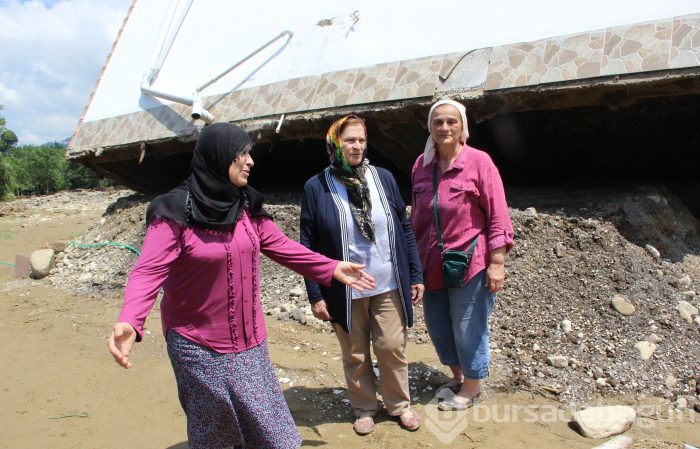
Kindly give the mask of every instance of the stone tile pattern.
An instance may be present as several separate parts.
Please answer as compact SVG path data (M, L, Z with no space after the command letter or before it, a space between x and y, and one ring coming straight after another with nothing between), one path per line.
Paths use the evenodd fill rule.
M282 114L405 99L433 97L459 90L479 92L598 77L700 66L700 13L652 22L616 27L525 43L510 44L471 52L455 53L387 63L289 80L262 86L236 90L227 94L205 98L204 105L220 121L234 121L258 117L274 117ZM189 134L194 130L188 105L171 104L150 110L82 124L73 143L72 152L166 138ZM463 78L470 85L458 86Z
M670 57L669 68L673 69L677 68L694 67L700 65L700 13L695 15L678 17L673 19L672 36L672 43L670 53Z
M669 67L669 57L671 45L672 29L672 19L654 22L614 28L605 30L605 40L600 68L600 75L613 75L646 71L664 70Z
M554 37L535 42L506 45L492 48L485 90L505 89L539 84L652 71L700 66L700 13L668 19L663 19L651 22L614 27L567 36Z

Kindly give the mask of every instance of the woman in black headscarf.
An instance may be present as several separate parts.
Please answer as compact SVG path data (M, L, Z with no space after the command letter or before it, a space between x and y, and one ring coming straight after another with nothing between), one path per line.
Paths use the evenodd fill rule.
M286 237L275 225L263 206L262 195L246 184L253 162L250 152L252 144L246 133L237 125L217 122L203 130L195 148L190 176L182 185L154 199L147 211L147 231L140 257L128 280L123 307L107 346L120 366L131 368L129 357L134 342L142 339L144 322L161 288L164 292L161 307L162 325L178 386L179 398L187 416L188 435L190 448L218 448L232 446L255 448L297 448L301 440L283 396L269 358L265 325L259 297L259 252L289 268L328 286L333 278L359 290L374 287L373 279L362 271L362 265L332 260L311 251Z

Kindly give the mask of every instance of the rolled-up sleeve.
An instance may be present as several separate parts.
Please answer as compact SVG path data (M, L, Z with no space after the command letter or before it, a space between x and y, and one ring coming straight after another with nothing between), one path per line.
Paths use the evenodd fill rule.
M485 167L481 176L481 194L479 200L480 206L486 215L488 233L487 234L488 248L490 252L501 247L506 247L506 251L510 251L514 242L514 232L512 223L510 218L503 185L498 169L490 159Z

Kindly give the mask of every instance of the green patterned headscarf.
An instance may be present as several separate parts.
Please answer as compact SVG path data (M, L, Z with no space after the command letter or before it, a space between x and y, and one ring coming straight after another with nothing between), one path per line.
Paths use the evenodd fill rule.
M365 136L367 135L366 128L362 119L353 115L349 115L342 118L332 124L327 133L326 140L327 151L330 161L330 170L332 175L346 186L350 208L354 220L363 236L372 242L375 242L374 225L371 216L371 198L365 175L366 169L369 164L369 160L365 156L358 166L350 166L342 150L342 141L340 136L344 127L343 126L348 119L357 119L365 129Z

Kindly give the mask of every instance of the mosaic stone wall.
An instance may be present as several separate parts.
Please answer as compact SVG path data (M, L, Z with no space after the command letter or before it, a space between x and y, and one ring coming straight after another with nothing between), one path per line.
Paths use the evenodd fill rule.
M469 51L387 63L329 73L240 90L204 99L204 106L219 120L233 121L257 117L275 116L288 113L407 99L448 95L455 92L473 91L477 94L486 91L584 79L662 70L669 70L700 66L700 13L652 22L610 28L572 35ZM83 124L73 142L72 154L91 149L191 134L194 129L188 106L173 104L150 110Z

